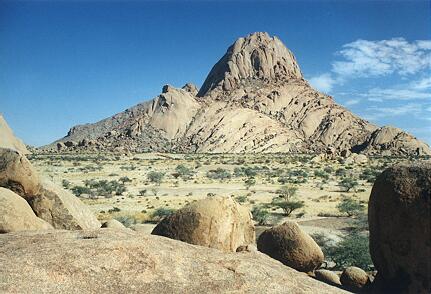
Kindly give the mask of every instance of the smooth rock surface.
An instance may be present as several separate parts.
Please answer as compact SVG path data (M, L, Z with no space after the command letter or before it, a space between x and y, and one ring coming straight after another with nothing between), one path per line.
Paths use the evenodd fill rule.
M28 154L30 153L24 143L19 139L15 136L12 130L7 123L2 114L0 114L0 148L4 148L16 150L22 154Z
M260 253L227 253L217 250L189 244L157 236L141 234L128 230L101 229L94 231L55 231L43 234L21 233L0 234L0 292L7 293L189 293L347 293L341 290L315 280L286 266Z
M22 197L11 191L7 189L0 187L0 233L5 233L29 230L46 230L53 229L51 225L43 220L37 217L34 213L29 205Z

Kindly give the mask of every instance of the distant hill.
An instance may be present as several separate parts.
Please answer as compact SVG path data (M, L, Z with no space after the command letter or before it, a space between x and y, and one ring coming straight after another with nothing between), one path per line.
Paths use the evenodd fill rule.
M214 66L199 91L193 84L186 84L181 90L168 85L164 86L161 94L150 101L139 104L113 116L92 124L79 125L72 128L65 137L45 147L45 149L83 149L116 150L171 152L322 152L329 148L338 152L348 150L358 153L396 155L431 155L430 147L404 131L393 127L378 127L355 115L345 108L335 103L332 97L313 89L304 78L293 54L277 37L272 37L265 33L254 33L237 40Z

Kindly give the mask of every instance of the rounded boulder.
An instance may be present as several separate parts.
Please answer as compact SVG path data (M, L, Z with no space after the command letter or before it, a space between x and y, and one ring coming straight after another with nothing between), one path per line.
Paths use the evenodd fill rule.
M316 270L314 273L316 279L320 281L324 282L330 285L335 285L333 286L341 285L340 278L337 274L332 271L323 269L319 269L321 270Z
M225 251L235 252L238 247L254 243L255 239L255 234L253 222L250 213L248 209L240 205L230 198L226 197L212 197L194 202L177 211L171 215L166 217L153 229L152 234L163 236L192 244L204 246L219 249Z
M318 244L294 222L289 221L278 226L265 230L259 237L257 243L258 250L264 253L290 267L303 272L311 272L320 266L324 260L324 256L322 251Z
M368 211L368 216L370 236L370 253L377 272L375 284L382 288L381 291L396 292L423 293L431 293L431 178L431 163L426 161L421 163L396 165L385 170L375 181L370 197Z
M357 291L361 289L368 283L369 279L369 278L366 272L360 268L352 266L351 267L347 267L342 273L340 279L342 285L348 289L352 291Z

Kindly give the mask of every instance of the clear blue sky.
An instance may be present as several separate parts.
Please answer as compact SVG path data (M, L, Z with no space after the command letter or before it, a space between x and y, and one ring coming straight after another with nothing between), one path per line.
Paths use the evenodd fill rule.
M235 39L256 31L265 31L277 36L294 52L304 74L318 88L334 96L337 101L379 125L388 124L402 128L431 143L431 81L430 77L431 57L430 1L281 1L277 2L223 1L169 1L159 2L137 1L133 2L99 1L56 1L28 2L0 1L0 110L17 135L29 144L42 145L64 136L71 126L100 120L159 94L163 85L168 83L178 87L190 81L200 86L211 68Z

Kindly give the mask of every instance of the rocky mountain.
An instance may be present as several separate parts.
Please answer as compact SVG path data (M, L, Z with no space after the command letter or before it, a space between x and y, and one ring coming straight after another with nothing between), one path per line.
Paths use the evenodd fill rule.
M429 146L399 129L387 126L380 128L357 116L335 102L333 98L312 88L304 78L293 54L277 37L272 37L265 33L254 33L237 40L214 66L200 89L190 83L179 89L165 85L160 95L149 101L137 105L113 116L93 124L80 125L73 127L65 137L45 147L53 149L88 149L172 152L323 152L329 148L335 152L349 150L357 153L397 155L431 155L431 150Z
M15 136L13 132L2 115L0 113L0 147L3 148L7 148L12 149L18 151L23 154L28 154L30 153L27 149L25 144L19 139Z

